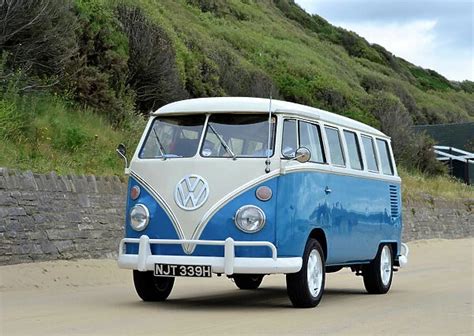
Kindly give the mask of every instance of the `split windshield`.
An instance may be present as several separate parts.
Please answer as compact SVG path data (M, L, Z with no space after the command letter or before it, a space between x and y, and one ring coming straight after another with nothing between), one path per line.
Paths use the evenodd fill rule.
M268 144L268 114L230 114L214 114L210 116L206 128L203 143L199 151L202 157L266 157ZM206 119L206 115L185 115L183 116L157 117L152 124L139 155L143 159L193 157L197 153ZM272 117L272 134L270 156L273 155L274 138L276 119Z

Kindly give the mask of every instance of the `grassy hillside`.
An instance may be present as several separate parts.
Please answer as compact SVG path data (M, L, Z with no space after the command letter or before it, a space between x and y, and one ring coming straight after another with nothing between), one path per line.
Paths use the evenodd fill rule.
M166 103L180 99L209 96L243 96L274 97L318 107L356 119L377 127L392 136L398 160L410 170L427 170L429 141L414 135L409 129L415 123L436 123L474 120L474 82L452 82L432 70L425 70L393 55L380 46L372 45L354 33L335 27L317 15L309 15L290 0L67 0L19 0L0 3L0 22L6 28L0 35L1 60L0 67L0 166L33 170L106 174L122 174L122 163L115 157L114 148L118 142L124 142L132 148L138 139L146 115Z
M188 92L194 96L233 94L268 96L270 90L268 86L272 84L280 97L347 115L377 126L378 122L368 108L379 91L392 94L398 98L416 123L434 123L460 121L474 117L474 96L472 91L460 89L461 83L452 83L434 71L422 69L394 56L378 45L372 46L355 34L332 26L319 16L310 16L291 1L280 0L270 1L160 1L144 0L139 2L153 22L165 28L177 52L176 59L181 77ZM248 81L253 77L258 77L259 83Z
M72 173L110 175L123 174L123 164L118 160L114 149L118 143L123 142L132 148L135 144L144 124L142 119L131 122L128 127L114 128L109 121L89 108L79 108L75 105L69 104L59 97L45 93L38 95L23 97L17 94L9 94L6 99L0 101L0 136L0 166L40 172L56 171L60 174Z

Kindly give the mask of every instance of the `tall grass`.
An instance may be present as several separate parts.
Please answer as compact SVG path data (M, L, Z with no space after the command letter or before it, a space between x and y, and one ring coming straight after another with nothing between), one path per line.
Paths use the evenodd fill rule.
M427 196L436 196L448 199L467 199L474 200L474 187L465 184L453 177L449 176L428 176L415 171L409 171L399 167L399 174L402 179L402 198L405 200L416 200L425 198Z
M23 96L11 89L0 97L0 166L40 172L56 171L61 174L70 173L81 173L106 175L123 174L123 163L116 157L115 148L118 143L123 142L131 148L136 145L144 125L144 120L138 116L130 116L126 127L112 128L110 122L90 109L71 104L56 95L45 93L30 94Z

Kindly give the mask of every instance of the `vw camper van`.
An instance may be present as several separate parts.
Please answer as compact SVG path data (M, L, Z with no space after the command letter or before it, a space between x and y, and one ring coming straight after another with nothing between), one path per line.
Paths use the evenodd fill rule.
M208 277L224 275L233 279L237 287L244 290L257 289L266 275L285 274L288 295L294 307L315 307L320 301L324 292L326 274L348 267L357 275L361 275L368 293L384 294L390 289L394 270L407 264L408 248L401 241L402 224L400 183L389 137L372 127L339 115L311 107L270 99L225 97L193 99L168 104L152 114L126 171L129 176L126 212L125 237L120 241L118 261L119 267L133 270L134 284L139 297L145 301L164 301L169 296L177 277ZM120 145L117 151L125 158L125 148Z

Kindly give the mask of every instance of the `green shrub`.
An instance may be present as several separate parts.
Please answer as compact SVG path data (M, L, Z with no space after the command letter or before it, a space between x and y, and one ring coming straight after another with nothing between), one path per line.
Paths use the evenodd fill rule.
M417 86L424 90L447 90L453 88L452 84L446 78L439 74L435 71L415 66L410 66L409 69L411 73L417 80Z
M415 133L413 129L413 122L409 113L399 98L392 94L384 92L378 92L370 96L368 103L369 111L379 120L381 131L391 137L393 151L398 163L406 167L412 167L424 173L435 175L445 173L446 171L443 165L437 160L432 148L434 144L433 140L426 136Z
M26 134L30 126L30 119L26 113L22 110L17 108L15 102L4 100L0 100L0 137L6 140L17 141L22 141Z
M466 92L467 93L474 93L474 83L473 81L465 80L459 84L460 88Z
M278 96L278 89L275 88L272 79L264 72L249 64L243 64L237 55L226 48L220 48L213 53L209 55L213 62L217 67L218 82L220 87L224 90L226 95L233 96L243 96L268 98L271 92L274 98Z
M58 82L62 80L60 76L64 75L69 63L77 49L75 34L77 20L73 13L71 0L17 0L13 1L0 1L0 25L2 29L0 36L0 50L8 52L8 58L7 65L12 69L22 69L30 74L41 76L58 76Z
M117 8L118 15L124 31L128 38L129 49L130 55L128 61L129 72L126 80L127 84L135 91L135 101L138 109L144 113L148 113L170 102L186 98L187 94L182 86L176 66L175 54L171 41L165 31L160 27L149 20L140 8L121 5Z
M59 148L70 152L74 152L78 150L86 144L90 140L86 134L82 129L77 126L67 126L59 135L57 142L56 142Z
M367 73L362 76L362 77L360 81L360 85L363 87L366 92L370 93L375 91L379 91L387 89L388 85L386 81L380 76L374 73Z
M84 105L94 108L107 116L110 121L115 124L119 123L130 106L128 102L131 94L126 85L126 80L128 73L128 46L127 39L121 30L119 20L115 17L112 7L105 4L101 1L93 0L75 0L75 9L79 27L77 31L78 50L74 56L68 69L67 78L68 85L65 89L71 92L75 100Z
M22 142L29 136L32 128L32 123L34 119L34 111L36 99L32 96L21 95L19 91L21 86L24 84L22 80L23 74L20 72L12 74L12 75L9 81L2 83L6 86L0 88L0 137L6 140L17 142Z
M249 17L243 12L239 10L239 8L233 6L229 6L224 0L187 0L188 4L198 7L203 13L209 12L219 17L229 17L229 16L237 18L239 20L247 20Z

